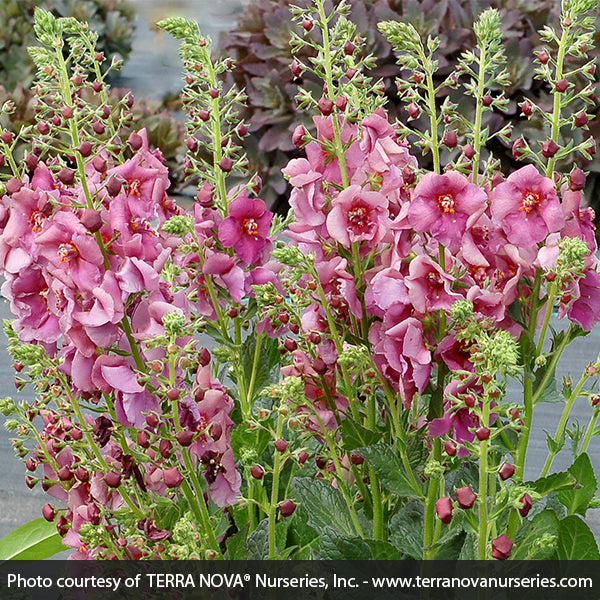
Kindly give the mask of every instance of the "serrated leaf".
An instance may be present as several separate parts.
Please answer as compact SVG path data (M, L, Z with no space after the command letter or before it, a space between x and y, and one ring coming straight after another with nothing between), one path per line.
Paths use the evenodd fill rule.
M546 383L536 402L556 403L563 402L563 395L558 391L557 386L556 378L553 374ZM545 374L545 369L539 369L535 374L534 388L536 391L536 395Z
M532 482L526 482L524 485L534 490L542 496L550 493L562 491L575 488L576 483L576 479L570 472L559 472Z
M593 533L585 522L578 516L572 515L567 517L559 522L559 533L557 549L557 555L559 560L600 560L600 553Z
M576 489L559 492L557 496L560 501L567 509L569 516L577 513L585 516L588 507L598 488L597 482L591 462L588 455L585 453L578 457L568 470L570 474L574 477L577 483Z
M340 432L345 449L349 451L365 446L369 446L380 439L380 434L367 429L350 418L345 418L340 427Z
M247 549L247 541L249 525L248 523L244 528L233 535L227 538L226 543L228 558L230 560L245 560L248 554Z
M389 538L392 544L401 552L411 558L418 560L423 560L424 511L422 504L417 501L410 501L397 513L392 518L390 522L390 533Z
M402 558L401 554L398 549L394 547L391 543L381 540L366 539L364 540L370 549L374 560L398 560Z
M295 478L294 483L299 499L308 514L308 523L318 531L328 527L349 535L354 535L356 532L348 512L348 508L341 492L325 481L305 478Z
M375 445L355 449L355 453L363 457L375 470L379 478L382 485L389 491L403 498L412 498L417 499L423 496L414 489L405 473L404 467L401 461L395 454L391 447L386 444L377 444Z
M551 510L545 510L534 517L531 522L526 522L517 533L513 550L511 556L511 560L550 560L554 558L556 553L556 546L552 547L536 547L536 541L546 534L554 536L558 539L559 531L559 521L555 512Z
M257 527L247 538L247 560L264 560L269 558L269 519L265 518L259 523ZM275 544L277 549L285 548L287 534L287 522L280 522L276 524L275 535Z
M319 560L371 560L373 556L370 548L366 541L356 536L342 534L338 531L330 527L325 527L321 535L317 551Z
M0 541L0 561L13 560L40 560L48 558L66 549L54 523L50 523L43 518L38 518L21 526L4 537Z
M245 381L248 385L254 375L253 393L250 402L266 387L273 382L272 371L272 360L269 354L273 341L269 338L262 339L258 354L258 359L255 366L255 355L257 340L256 336L250 336L245 342L241 349L241 357Z

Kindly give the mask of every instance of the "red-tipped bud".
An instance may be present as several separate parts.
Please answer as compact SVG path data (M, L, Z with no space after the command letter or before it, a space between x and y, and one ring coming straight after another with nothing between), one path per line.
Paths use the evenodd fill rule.
M223 157L222 157L219 163L219 166L221 170L227 173L231 171L233 167L234 163L234 161L229 157L225 156Z
M32 171L37 167L39 161L38 157L34 154L33 153L29 153L25 159L25 163L28 169Z
M450 497L442 497L436 502L435 506L436 512L442 523L447 524L451 522L453 508L452 501Z
M95 121L92 126L93 131L97 134L100 135L104 134L105 131L105 127L103 123L99 121Z
M408 105L407 110L408 113L411 118L414 119L418 118L421 112L419 106L415 103L413 102Z
M353 54L355 50L356 49L355 44L350 41L347 41L344 47L344 53L349 56Z
M57 473L58 477L60 481L68 481L73 478L73 474L70 468L70 467L65 465L65 466L59 469Z
M169 458L171 454L172 448L172 443L168 440L164 439L160 441L159 446L159 452L163 458Z
M585 111L581 111L575 116L574 123L576 127L582 127L588 124L589 118L586 112Z
M506 480L510 478L514 475L515 469L514 465L510 463L506 462L499 468L498 474L502 480Z
M145 416L145 420L147 424L151 427L155 427L159 422L159 419L157 415L153 413L150 413Z
M306 130L303 125L298 125L295 129L292 135L292 141L296 147L296 148L300 149L304 147L305 143L304 138L307 134Z
M300 63L296 58L292 62L291 67L291 71L294 76L294 77L299 78L302 73L302 67Z
M38 132L42 135L46 135L50 132L50 128L49 124L45 121L39 121L37 125Z
M511 554L513 543L509 537L505 534L502 535L492 541L492 557L499 560L505 560L509 558Z
M207 348L203 348L200 352L198 356L199 364L202 366L206 366L210 363L211 359L211 355L209 350Z
M83 209L80 220L81 222L88 231L92 233L99 231L103 223L101 215L97 210L93 209Z
M533 108L531 103L529 100L525 100L521 105L521 110L524 116L525 116L529 117L532 113Z
M469 486L465 486L456 490L456 498L459 505L462 509L470 509L474 504L477 497L473 490Z
M89 481L89 473L84 467L80 466L78 466L75 471L75 476L77 480L83 483Z
M338 96L335 101L336 106L341 112L345 111L347 106L348 102L347 98L344 96Z
M27 469L28 470L32 472L36 470L37 466L37 462L32 458L31 457L26 461L25 465Z
M210 115L209 111L205 109L202 109L198 111L198 116L202 121L206 122L210 119Z
M138 151L143 145L143 139L137 132L132 132L128 138L127 142L133 151Z
M489 94L485 94L482 99L482 103L484 107L488 107L492 104L493 100L493 97Z
M284 346L287 351L292 352L297 349L297 344L293 339L289 338L287 338L284 343Z
M61 115L66 119L69 119L73 117L73 109L71 106L63 105L60 110Z
M139 430L137 433L137 442L140 447L144 448L148 448L150 444L150 436L148 432L144 430Z
M59 172L57 176L62 183L66 185L70 185L74 183L75 178L75 174L73 169L67 167L63 167Z
M279 510L282 517L289 517L294 513L296 509L296 505L293 501L288 499L282 502L279 506Z
M174 388L170 388L167 392L166 394L168 399L172 401L179 399L180 395L180 393L178 389Z
M560 93L564 92L568 89L569 85L567 80L563 78L563 79L558 80L556 83L556 91Z
M327 366L325 362L319 357L318 357L314 359L312 366L316 373L322 375L326 373L327 371Z
M470 160L474 157L475 153L475 151L472 145L470 144L465 144L462 148L461 150L463 155L469 160Z
M362 456L355 454L351 454L351 460L352 464L356 465L360 465L364 463L364 459Z
M550 55L549 54L546 50L542 50L537 53L538 60L543 64L547 64L550 59Z
M105 158L103 156L97 155L92 161L92 165L94 168L98 173L102 173L106 172L107 167L107 163Z
M527 147L523 138L519 138L513 143L512 150L512 155L515 160L519 160L523 154L523 150Z
M314 344L320 344L322 340L320 333L315 331L311 331L309 335L309 341Z
M312 30L313 26L313 21L305 16L302 21L302 26L304 30L308 32Z
M465 394L463 399L465 403L466 406L470 408L474 407L476 400L476 399L475 395L471 393L466 393L468 394Z

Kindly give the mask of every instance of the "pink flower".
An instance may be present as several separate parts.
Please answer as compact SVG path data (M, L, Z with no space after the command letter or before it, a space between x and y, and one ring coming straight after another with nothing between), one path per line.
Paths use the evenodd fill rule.
M299 223L316 227L325 223L325 197L322 190L322 175L312 169L308 159L300 158L289 162L282 172L289 177L289 182L293 187L289 202L294 211L295 218Z
M264 251L270 247L268 236L273 213L267 210L264 201L260 199L251 199L243 192L231 201L228 208L229 216L219 225L218 236L224 247L233 247L240 259L249 264L256 264L260 262Z
M495 187L492 193L491 212L494 221L500 224L507 236L509 242L522 246L531 246L544 240L549 233L561 231L565 223L565 217L557 195L554 182L550 179L541 175L533 165L527 165L511 174L506 181Z
M574 301L568 311L568 315L571 320L577 323L586 331L590 331L596 323L600 322L600 273L594 268L590 268L585 272L583 277L578 282L580 297Z
M429 173L422 178L414 189L408 213L408 219L411 226L418 232L430 232L433 237L441 243L448 247L451 252L456 252L460 247L461 238L467 229L473 225L486 208L487 195L484 190L469 182L467 178L456 172L451 171L442 175L434 173Z
M381 241L389 227L390 222L387 214L388 200L380 192L365 191L358 185L351 185L340 193L331 203L331 210L327 218L327 229L332 238L348 248L354 243L369 242L373 245Z

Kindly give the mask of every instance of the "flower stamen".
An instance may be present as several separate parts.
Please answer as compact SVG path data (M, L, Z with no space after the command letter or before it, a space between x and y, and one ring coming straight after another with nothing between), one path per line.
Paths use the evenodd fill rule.
M455 202L453 196L447 194L438 196L438 204L441 210L445 213L454 213L455 211L454 206Z

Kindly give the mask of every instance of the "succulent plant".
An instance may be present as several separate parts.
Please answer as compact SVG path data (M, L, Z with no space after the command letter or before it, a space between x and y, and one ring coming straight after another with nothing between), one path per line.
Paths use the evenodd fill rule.
M98 49L108 58L107 65L114 57L126 60L131 50L131 42L134 13L132 5L126 0L0 0L0 83L10 92L20 83L26 88L32 82L35 70L26 48L36 42L33 27L33 15L35 7L41 7L53 12L57 16L71 16L88 23L91 28L99 34Z
M542 139L541 123L526 120L521 113L521 103L529 97L541 106L551 105L550 89L534 77L533 53L542 50L542 45L537 30L547 23L557 23L561 3L550 0L441 0L348 0L353 9L350 18L366 41L366 51L373 54L378 62L370 75L375 79L384 79L388 100L387 111L403 120L407 116L406 107L399 100L394 79L401 73L391 48L377 29L377 23L384 20L399 20L411 22L423 37L430 35L440 37L438 84L457 64L461 53L473 43L472 24L481 12L492 5L500 11L506 44L507 66L512 84L504 92L509 101L505 112L492 111L483 125L496 132L510 121L513 141L524 135L529 139ZM285 207L284 193L286 188L280 169L297 153L292 141L292 130L301 122L309 128L312 124L296 108L297 83L291 69L293 57L288 42L291 4L305 6L307 1L257 0L247 4L236 27L221 38L220 52L233 58L239 67L232 73L236 84L246 88L248 103L244 118L250 122L251 135L245 141L252 167L260 174L264 181L263 195L275 205L280 204ZM596 157L582 166L590 172L588 184L588 198L600 198L600 161ZM518 168L509 143L498 143L490 149L506 168ZM600 139L600 117L586 124L595 139ZM445 89L440 94L440 103L447 94L461 107L461 98L452 96L453 90ZM319 84L302 75L302 86L316 89ZM562 169L570 171L572 165L558 165ZM600 37L600 18L595 38ZM600 87L596 75L595 90Z

